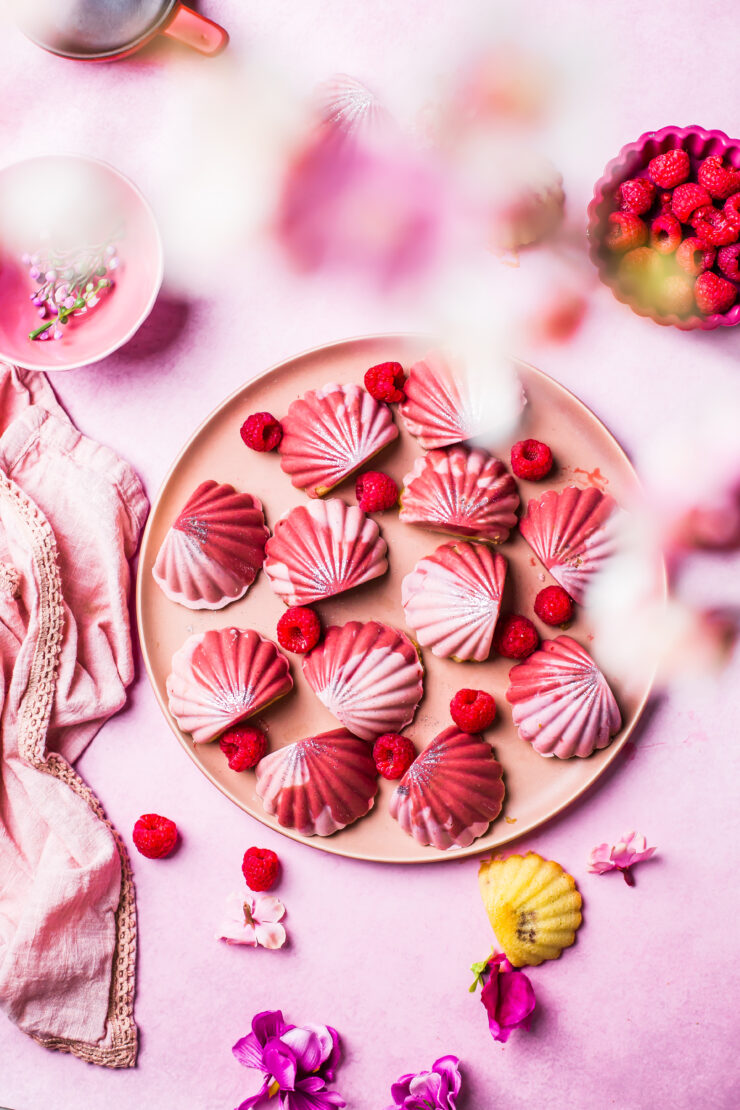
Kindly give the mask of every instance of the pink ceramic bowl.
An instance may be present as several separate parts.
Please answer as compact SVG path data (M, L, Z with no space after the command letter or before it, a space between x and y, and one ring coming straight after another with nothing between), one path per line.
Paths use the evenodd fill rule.
M66 370L97 362L127 342L149 315L161 286L163 265L161 240L151 209L139 190L113 167L96 159L68 155L38 157L0 169L0 358L23 367L45 371ZM23 251L33 252L39 244L33 239L44 234L51 215L59 225L72 225L82 211L87 228L98 223L105 237L113 225L120 262L114 288L103 295L98 306L83 316L70 318L61 340L31 341L28 333L41 322L29 298L34 286L21 259Z
M646 132L636 142L625 145L616 157L607 164L603 175L595 185L593 198L588 207L588 225L589 253L602 281L611 288L618 300L628 305L638 314L652 319L662 325L672 325L684 330L711 330L720 326L733 326L740 322L740 303L736 303L727 313L704 316L697 314L686 317L660 314L653 308L637 300L617 284L614 276L615 256L602 246L608 215L617 208L614 192L621 182L630 178L647 176L647 166L652 157L680 146L689 153L692 164L692 178L698 162L710 155L722 155L735 169L740 169L740 141L729 138L724 132L717 130L706 130L697 126L685 127L668 126L654 132Z

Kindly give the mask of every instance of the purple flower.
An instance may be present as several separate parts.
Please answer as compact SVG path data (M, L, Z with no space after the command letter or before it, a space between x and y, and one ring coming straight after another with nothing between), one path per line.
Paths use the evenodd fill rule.
M391 1093L395 1103L386 1110L456 1110L456 1096L460 1093L461 1079L459 1069L459 1060L456 1056L448 1055L435 1061L431 1071L426 1071L404 1075L392 1086Z
M494 1040L505 1043L513 1030L520 1027L529 1030L531 1019L536 1003L534 990L528 978L522 971L514 969L502 952L492 957L488 962L490 976L481 993L481 1000L488 1014L489 1028Z
M338 1034L333 1028L321 1025L294 1026L285 1022L281 1011L266 1011L256 1015L252 1022L252 1031L234 1045L232 1051L238 1062L252 1071L251 1089L237 1110L250 1110L263 1100L279 1093L281 1110L330 1110L334 1107L345 1107L345 1102L338 1094L326 1089L326 1081L334 1078L335 1070L341 1058Z

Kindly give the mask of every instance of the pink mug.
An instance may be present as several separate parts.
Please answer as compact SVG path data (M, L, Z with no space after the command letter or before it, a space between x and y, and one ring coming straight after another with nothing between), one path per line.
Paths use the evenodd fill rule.
M179 0L62 0L58 4L44 0L24 0L18 7L17 19L24 32L36 43L52 53L77 60L98 61L118 60L127 57L147 44L158 34L166 35L206 55L214 55L222 51L228 43L230 37L221 26L185 5Z

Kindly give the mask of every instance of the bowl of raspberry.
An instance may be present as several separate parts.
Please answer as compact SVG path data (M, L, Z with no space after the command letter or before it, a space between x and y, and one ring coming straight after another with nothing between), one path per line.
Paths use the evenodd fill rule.
M729 138L724 132L694 127L667 126L623 147L596 184L588 212L589 252L602 280L620 301L657 323L689 330L733 326L740 321L740 141Z

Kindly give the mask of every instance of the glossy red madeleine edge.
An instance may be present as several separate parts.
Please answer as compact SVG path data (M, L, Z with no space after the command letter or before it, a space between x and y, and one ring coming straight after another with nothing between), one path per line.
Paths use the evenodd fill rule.
M674 326L682 330L712 330L720 326L733 326L740 323L740 300L727 313L705 316L697 315L682 317L672 314L660 314L647 307L629 294L613 280L609 272L611 260L607 258L602 248L605 224L609 214L614 208L614 192L619 184L645 170L649 161L657 155L678 147L686 149L693 161L700 160L712 155L723 155L734 168L740 169L740 140L731 139L724 131L704 129L696 125L683 128L671 125L656 131L645 132L634 142L623 146L615 158L608 162L603 174L594 187L594 194L587 210L588 221L587 230L589 254L603 283L608 286L619 301L627 305L640 316L647 317L664 326Z

